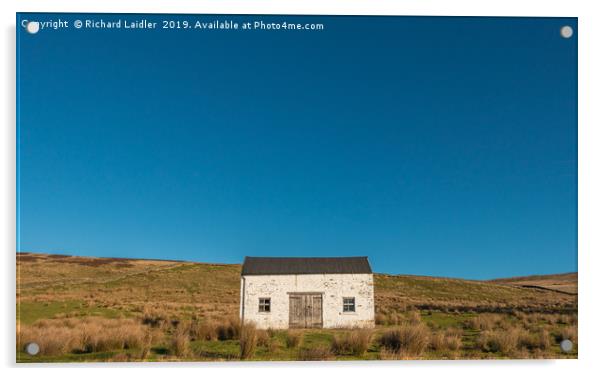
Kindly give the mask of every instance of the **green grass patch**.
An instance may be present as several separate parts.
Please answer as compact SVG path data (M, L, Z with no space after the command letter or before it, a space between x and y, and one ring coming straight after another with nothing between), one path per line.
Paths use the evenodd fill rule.
M421 314L421 318L423 322L427 324L432 323L436 327L443 329L451 327L456 327L461 328L466 320L467 320L474 316L474 314L464 313L447 313L434 311L427 314Z
M310 348L315 347L321 345L326 346L330 346L334 338L332 331L316 330L309 330L303 333L303 338L301 344L302 347L306 348Z
M23 351L19 351L17 354L17 363L57 363L90 362L105 362L109 360L119 353L124 351L119 351L101 352L77 354L73 353L55 356L44 356L38 355L32 356Z
M104 307L86 306L83 301L73 300L67 301L37 302L21 302L17 307L16 317L19 322L27 325L32 324L38 320L43 319L50 319L55 318L60 315L71 316L100 316L108 318L117 318L123 316L127 316L126 312Z
M228 340L224 341L195 341L191 343L191 349L195 356L195 357L212 359L235 360L239 358L239 353L240 349L238 340Z

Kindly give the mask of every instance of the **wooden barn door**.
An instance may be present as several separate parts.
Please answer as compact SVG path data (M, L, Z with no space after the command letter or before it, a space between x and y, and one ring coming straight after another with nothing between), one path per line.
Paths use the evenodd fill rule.
M289 305L289 328L301 328L305 327L304 304L303 300L304 296L302 295L290 295L289 300L290 304Z
M310 314L306 322L306 327L321 328L322 326L322 295L308 295L307 298L309 301L308 309Z
M314 294L291 294L289 297L289 328L321 328L323 324L322 321L322 296Z

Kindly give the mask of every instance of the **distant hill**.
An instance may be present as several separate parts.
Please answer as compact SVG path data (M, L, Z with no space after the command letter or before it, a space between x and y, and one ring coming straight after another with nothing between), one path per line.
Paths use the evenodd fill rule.
M489 281L498 284L503 284L528 288L537 288L563 292L571 294L577 294L578 290L578 273L564 273L562 274L538 275L519 277L496 279Z
M19 307L17 314L22 322L29 323L41 318L48 318L57 315L78 315L97 314L110 317L134 315L149 309L159 309L177 316L197 315L218 318L238 314L241 264L214 264L178 261L148 260L113 258L99 258L31 253L18 253L17 258L17 292ZM494 312L518 310L529 312L548 312L553 313L576 312L577 308L576 285L577 273L559 275L513 278L490 281L473 281L458 279L403 275L375 274L375 298L378 312L400 311L415 308L422 309L454 311Z

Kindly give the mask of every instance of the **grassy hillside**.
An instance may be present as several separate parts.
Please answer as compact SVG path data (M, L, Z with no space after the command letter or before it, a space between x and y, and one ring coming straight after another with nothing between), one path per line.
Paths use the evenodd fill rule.
M221 341L196 341L190 333L184 337L190 341L189 352L178 354L173 347L182 323L202 325L227 321L234 322L238 313L240 265L209 264L174 261L79 257L26 253L17 256L17 317L20 329L34 333L44 330L60 330L63 326L82 327L121 325L131 327L150 343L156 344L153 351L148 350L145 359L188 359L194 353L193 359L229 359L238 355L238 334L232 333ZM410 322L418 322L444 334L455 329L462 343L454 357L502 357L511 354L495 347L489 352L484 336L519 322L528 330L544 331L550 339L560 338L565 327L576 327L577 296L549 289L562 278L562 290L570 290L573 279L576 292L576 278L544 277L479 282L456 279L375 274L375 290L378 328L375 335L380 335L383 330ZM80 351L62 350L48 357L31 358L20 352L20 361L49 360L106 360L128 352L128 346L123 340L120 346L124 351L103 353L86 348ZM307 352L332 344L336 335L328 331L308 332L303 334L303 346L316 342ZM255 355L256 359L296 359L313 355L301 355L301 349L262 353L262 346ZM538 352L531 346L520 357L563 357L555 344ZM281 347L287 348L285 334L272 334L270 341L276 343L280 337ZM373 351L363 355L384 358L383 349L373 344ZM425 352L418 357L449 358L438 351ZM473 323L483 316L488 324ZM546 289L522 286L538 284ZM89 320L111 320L95 323ZM347 359L344 353L336 359Z
M577 273L565 273L563 274L539 275L499 279L493 280L491 282L499 284L505 284L513 286L518 286L528 288L537 288L564 292L570 294L577 294L578 288L578 277Z
M37 254L20 254L17 261L18 280L17 293L21 305L18 314L22 322L29 323L59 311L66 314L79 312L102 311L104 315L120 315L131 316L141 312L145 309L162 309L175 316L184 316L199 315L203 317L218 318L238 313L240 281L240 265L224 265L152 260L139 260L100 258L71 257Z

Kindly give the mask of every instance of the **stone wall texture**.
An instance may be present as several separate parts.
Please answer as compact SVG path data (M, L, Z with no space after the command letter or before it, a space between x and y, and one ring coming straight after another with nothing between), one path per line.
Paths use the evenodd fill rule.
M240 313L242 321L255 323L258 328L264 328L285 329L289 327L289 293L318 293L322 294L323 316L323 328L374 327L374 290L372 274L304 274L302 275L275 275L257 276L253 275L241 277L241 302ZM355 312L343 312L343 298L354 297L356 307ZM271 309L269 313L259 311L259 298L271 298Z

